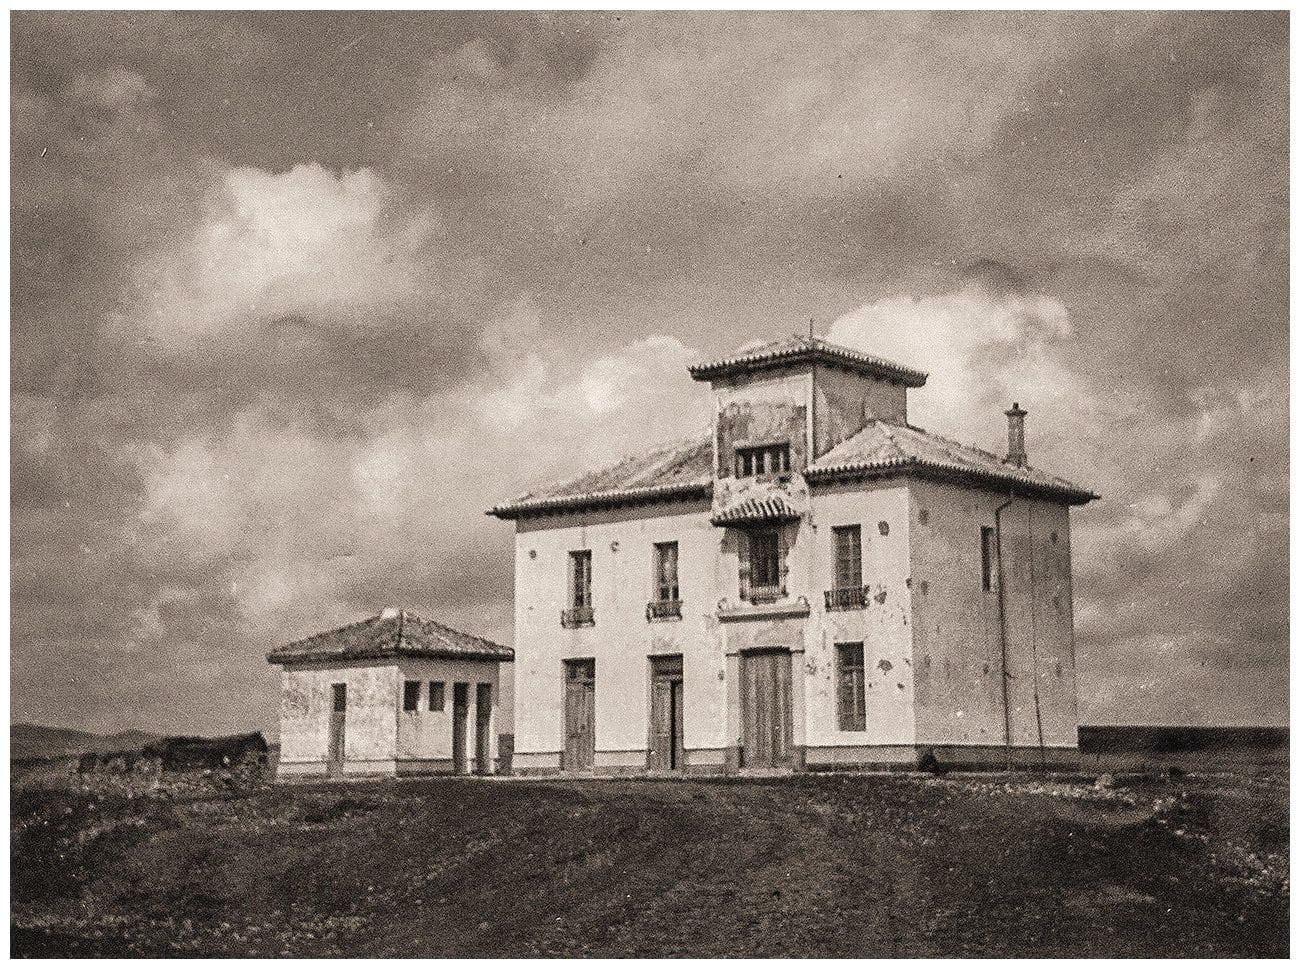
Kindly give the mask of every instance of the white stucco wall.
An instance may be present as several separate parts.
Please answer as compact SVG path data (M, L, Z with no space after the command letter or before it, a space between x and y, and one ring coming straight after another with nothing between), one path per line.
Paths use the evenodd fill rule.
M928 481L911 483L914 615L918 743L1002 746L1006 744L995 565L992 590L983 590L980 527L995 527L995 508L1007 499L1005 495ZM1017 498L1002 515L1011 743L1029 748L1039 744L1038 721L1041 716L1044 746L1077 747L1077 696L1073 641L1069 508L1062 504Z
M394 707L397 724L397 758L404 761L437 761L436 768L443 769L449 765L453 756L454 683L468 683L468 705L466 751L471 768L475 767L478 684L487 684L492 686L494 709L489 733L492 759L498 756L499 711L500 707L499 669L502 664L478 661L429 659L402 659L398 665L398 690ZM409 680L421 683L419 709L412 711L403 710L404 683ZM444 682L444 710L429 710L429 681Z
M894 486L835 486L814 491L811 531L808 596L812 607L804 666L806 725L805 744L809 747L907 745L914 741L910 571L909 502L906 487ZM825 611L823 593L834 585L834 527L856 524L862 528L862 581L870 590L865 610ZM865 731L840 731L836 706L836 643L864 643L866 726Z
M344 774L391 774L409 768L451 769L453 683L469 683L469 703L466 749L469 768L475 769L477 683L492 684L495 708L490 729L491 757L498 757L500 664L480 661L403 659L399 662L370 662L293 664L282 669L281 733L280 773L286 776L326 773L333 683L347 684L344 744ZM406 679L422 682L420 710L412 712L403 711L403 690ZM445 681L445 708L440 713L428 710L428 681Z
M282 669L281 737L280 771L292 774L296 765L317 767L322 772L327 761L329 728L333 683L347 684L347 704L344 755L348 770L363 772L391 772L397 745L397 725L394 712L399 686L397 666L354 663L340 665L296 664Z
M724 746L725 700L724 663L715 632L718 595L714 580L722 531L709 525L707 505L696 502L527 519L518 522L516 541L515 765L521 768L558 766L558 755L564 748L562 662L567 659L596 659L596 766L644 766L648 743L649 655L681 653L684 667L684 737L687 750ZM649 623L644 612L652 598L653 544L677 541L682 620ZM568 606L568 552L586 549L592 551L594 627L562 629L560 612Z

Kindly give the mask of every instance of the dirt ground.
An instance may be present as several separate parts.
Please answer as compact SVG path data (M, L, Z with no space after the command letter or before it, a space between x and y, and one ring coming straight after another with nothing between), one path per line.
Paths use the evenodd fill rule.
M1234 773L1120 775L1097 786L1095 775L806 775L758 780L699 781L452 779L275 788L257 780L150 793L79 790L48 783L15 786L11 800L13 956L963 956L1286 956L1288 952L1288 778L1284 769Z

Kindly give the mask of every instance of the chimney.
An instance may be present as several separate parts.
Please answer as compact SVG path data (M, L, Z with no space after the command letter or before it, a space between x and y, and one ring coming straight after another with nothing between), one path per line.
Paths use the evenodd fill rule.
M1024 422L1028 412L1020 408L1018 402L1013 402L1012 408L1005 412L1008 419L1008 452L1003 462L1022 468L1027 467L1027 455L1025 449Z
M379 618L382 620L394 619L399 617L401 610L397 607L390 607L392 606L382 608Z

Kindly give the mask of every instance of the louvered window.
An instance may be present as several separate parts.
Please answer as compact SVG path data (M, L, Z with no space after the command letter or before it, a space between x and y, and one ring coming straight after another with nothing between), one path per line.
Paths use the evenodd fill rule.
M835 527L833 531L835 550L835 589L853 589L860 588L862 584L861 525Z
M742 537L741 582L742 599L755 602L770 601L785 596L784 579L784 562L785 552L779 530L757 530L749 532Z
M865 676L863 643L841 643L836 645L837 677L837 708L839 729L843 731L862 731L866 729L865 718Z

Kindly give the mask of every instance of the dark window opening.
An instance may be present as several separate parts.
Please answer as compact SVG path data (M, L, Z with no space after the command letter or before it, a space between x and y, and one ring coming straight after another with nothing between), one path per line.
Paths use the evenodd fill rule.
M992 590L993 566L995 551L995 530L991 527L981 527L982 584L983 591L988 591Z
M591 596L592 564L590 550L571 551L569 556L570 566L570 604L572 609L592 609Z
M577 660L565 660L564 663L567 679L577 681L587 681L594 680L595 674L595 659L579 659Z
M837 708L839 729L843 731L862 731L866 729L865 716L865 676L863 643L837 643Z
M735 475L739 478L751 477L788 472L790 468L789 444L780 444L755 447L737 448L735 452Z
M445 682L429 681L429 710L436 712L444 711L445 707Z
M419 708L421 685L420 681L405 681L404 685L403 700L403 710L408 712L417 711Z
M862 583L861 530L860 525L833 527L833 533L835 548L835 589L861 588Z
M654 544L654 563L655 593L657 602L674 602L680 600L680 593L678 579L678 542Z
M783 553L780 532L773 530L750 532L744 540L745 556L742 560L741 581L742 598L752 601L772 600L784 596Z

